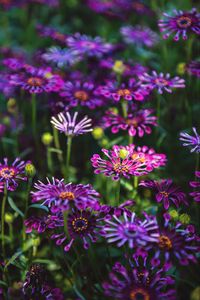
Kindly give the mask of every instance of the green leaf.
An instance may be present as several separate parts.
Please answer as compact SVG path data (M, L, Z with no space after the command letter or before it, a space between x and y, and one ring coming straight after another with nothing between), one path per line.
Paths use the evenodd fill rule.
M86 299L78 290L75 284L73 287L73 288L78 297L80 297L81 300L86 300Z
M42 209L46 211L46 212L50 212L49 211L47 207L41 204L33 204L29 206L28 209L31 208Z
M23 218L24 218L24 214L16 205L11 197L8 197L8 201L11 208L16 212Z

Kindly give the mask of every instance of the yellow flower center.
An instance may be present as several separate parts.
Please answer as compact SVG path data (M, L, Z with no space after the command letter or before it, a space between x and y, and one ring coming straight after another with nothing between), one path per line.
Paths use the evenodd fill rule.
M129 95L131 95L131 93L129 89L119 89L117 92L117 94L121 96L122 97Z
M9 179L14 177L15 175L15 170L13 168L5 167L1 169L0 172L0 177L1 177L5 179Z
M170 239L166 236L165 235L161 235L159 238L159 247L164 250L170 250L172 247L172 243Z
M36 87L42 86L44 82L43 79L36 77L30 77L27 81L28 85Z
M160 192L166 199L169 195L170 194L165 191L161 191L163 192Z
M177 22L177 25L181 28L187 28L191 26L192 22L191 18L190 18L186 16L182 16L178 18L176 22Z
M128 172L129 171L128 167L123 165L120 163L116 163L115 165L114 163L113 169L115 172L120 173Z
M82 217L77 217L79 218L75 218L72 222L72 226L75 232L79 233L85 231L87 229L88 225L88 220L86 218Z
M59 196L60 199L64 200L68 199L66 200L74 200L75 198L75 197L74 193L70 192L61 192Z
M81 91L76 91L74 94L75 98L76 98L81 101L87 101L89 97L87 93L84 91L79 90Z
M137 288L137 289L132 290L130 294L130 299L133 300L150 300L150 296L149 295L146 291L141 288Z
M156 77L155 82L158 86L163 87L168 85L168 81L162 78L157 78Z

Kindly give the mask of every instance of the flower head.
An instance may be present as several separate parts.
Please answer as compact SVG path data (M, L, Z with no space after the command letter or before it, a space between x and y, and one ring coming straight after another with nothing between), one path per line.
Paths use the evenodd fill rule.
M191 61L186 67L187 70L189 74L193 75L199 78L200 78L200 61Z
M200 181L199 181L195 180L197 181L192 181L190 182L190 186L194 188L197 188L197 190L190 193L190 194L194 199L196 202L200 202ZM195 174L196 177L199 178L200 178L200 171L196 171Z
M69 112L65 112L67 113L60 113L57 115L57 119L56 117L52 117L51 120L51 122L55 128L62 132L63 132L68 136L74 136L84 134L88 132L90 132L94 129L90 128L92 127L91 121L93 121L86 116L81 120L82 121L77 122L78 112L75 112L72 118Z
M183 11L179 10L179 11L174 10L174 15L170 15L166 13L162 14L166 17L165 18L160 20L158 24L162 33L164 33L163 38L166 39L171 35L173 34L174 36L173 40L178 41L181 35L183 40L187 40L187 34L192 32L198 35L200 34L200 14L196 12L198 11L194 8L190 11Z
M44 215L39 217L35 216L32 216L25 220L24 223L24 224L26 228L26 233L30 233L34 231L37 231L39 234L44 232L48 230L54 229L57 227L63 226L64 225L63 218L61 213L57 213L59 214L52 214Z
M139 79L141 80L141 87L152 89L157 89L159 94L161 94L164 92L162 91L167 91L168 93L172 93L172 89L175 88L184 88L185 86L185 80L177 76L173 78L170 78L170 74L168 73L164 75L163 73L158 74L156 71L152 71L152 75L150 75L147 73L145 73L141 75L139 75Z
M191 152L193 152L200 153L200 136L197 132L196 128L194 126L193 128L194 136L188 134L184 132L181 132L180 135L180 139L183 143L184 141L183 146L189 147L187 146L191 147Z

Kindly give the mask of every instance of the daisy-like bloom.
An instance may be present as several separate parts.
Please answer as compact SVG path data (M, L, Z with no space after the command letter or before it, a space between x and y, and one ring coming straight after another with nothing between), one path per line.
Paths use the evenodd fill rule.
M98 37L92 38L86 35L82 35L79 33L77 33L72 36L68 37L66 40L66 42L69 48L74 51L81 55L85 55L91 57L97 57L99 58L108 53L112 51L114 48L112 44L104 42L103 38Z
M170 15L166 13L162 14L166 17L163 19L159 20L158 26L159 26L161 32L164 33L163 38L166 39L171 35L173 34L174 36L173 40L178 41L181 35L183 40L187 40L187 34L192 33L192 32L198 35L200 35L200 14L196 12L198 11L194 8L190 11L180 11L174 10L174 15Z
M7 58L3 60L3 64L8 68L15 71L21 70L24 66L24 60L21 58Z
M58 47L52 47L48 49L48 52L44 53L42 56L43 59L47 62L53 63L54 64L58 66L56 67L62 68L66 66L71 66L75 64L79 61L80 61L80 56L74 51L72 51L69 49L64 48L62 49Z
M106 128L110 128L112 133L116 134L117 133L121 130L123 130L127 131L130 136L134 136L138 135L139 137L143 137L145 133L146 134L151 134L152 130L151 126L157 126L157 117L151 115L153 111L152 109L142 109L140 110L136 110L132 113L128 113L127 117L125 118L120 115L117 113L111 110L107 111L104 117L103 118L103 127Z
M148 243L156 243L158 239L159 234L158 233L158 226L156 220L152 218L149 218L147 214L146 217L143 221L137 218L134 212L129 217L125 211L123 217L119 218L114 214L112 219L109 218L105 219L106 224L104 227L104 231L106 232L104 236L108 241L110 243L116 242L118 247L122 247L126 242L131 249L143 246L144 248L146 245L148 250Z
M122 35L124 40L127 44L131 44L135 45L136 44L140 45L144 45L148 47L152 47L156 44L158 43L158 35L149 28L148 27L136 26L135 27L128 25L130 26L125 26L121 27L120 31Z
M52 235L51 238L52 239L56 240L56 244L60 246L64 244L64 251L69 251L72 245L75 240L80 240L80 238L83 242L84 249L88 249L89 245L89 241L96 242L97 239L100 234L99 231L100 227L101 229L100 221L103 220L99 218L97 213L96 215L92 210L82 210L72 209L72 212L68 215L67 226L67 227L70 240L69 242L65 232L64 231L64 227L60 228L63 232L57 234L57 233Z
M176 293L174 285L175 281L171 276L167 275L163 267L156 267L149 263L149 259L145 259L135 258L133 262L133 259L128 267L128 268L123 266L120 262L116 262L112 269L109 275L109 281L103 283L104 294L112 299L131 300L176 300Z
M129 101L135 100L138 101L143 101L148 94L149 96L149 90L144 87L141 88L141 87L135 79L131 78L127 84L125 83L120 84L116 81L108 81L107 84L102 86L98 87L97 92L101 95L105 97L115 101L119 101L123 99Z
M122 150L123 151L119 151L114 146L111 150L103 149L102 148L102 152L106 155L107 159L102 159L99 154L94 154L91 159L92 166L93 166L95 170L94 172L95 174L99 174L101 173L109 177L111 176L113 180L118 180L122 177L124 177L130 179L131 176L141 176L146 174L151 171L152 171L152 167L148 166L143 162L138 160L137 157L131 157L131 152Z
M157 89L159 94L162 94L164 90L165 91L169 93L172 93L172 89L177 88L185 88L185 80L177 76L173 78L170 78L170 74L168 73L164 75L163 73L158 74L156 71L152 71L152 75L150 75L147 73L145 73L141 75L139 75L139 78L141 82L141 87L148 88L152 90L155 89Z
M191 187L196 188L197 188L197 190L193 192L190 193L190 194L194 199L196 202L200 202L200 181L191 181L190 184ZM195 174L196 177L199 178L200 178L200 171L196 171Z
M200 61L191 61L186 67L187 70L189 74L193 75L199 78L200 78Z
M18 86L32 94L37 94L45 92L54 92L59 91L63 84L63 81L60 76L56 74L52 74L51 70L50 68L44 69L41 68L39 69L32 67L26 69L26 72L18 74L11 75L10 78L10 84L16 86Z
M18 184L18 180L22 180L26 181L27 179L25 175L25 167L26 163L18 158L17 157L11 165L8 164L8 159L6 158L5 157L3 163L0 162L0 182L1 182L5 185L8 190L13 191L17 188Z
M96 88L94 83L90 81L91 82L76 80L74 81L69 81L65 82L60 93L60 96L64 97L66 100L66 104L69 104L70 107L74 107L79 105L89 107L87 108L94 109L103 105L103 101L102 97L101 97L95 93Z
M143 186L154 190L156 194L155 193L156 200L158 203L162 203L166 211L167 210L169 209L171 203L172 203L178 208L180 205L185 204L183 205L188 205L187 198L186 200L186 195L180 188L175 185L171 179L166 179L158 181L150 180L145 180L143 181L138 185Z
M45 26L40 25L42 24L37 24L36 28L40 36L44 37L48 37L56 41L62 43L60 44L65 44L66 39L68 36L64 34L59 32L53 28Z
M193 128L194 136L187 134L189 133L181 132L180 135L180 139L183 143L183 146L190 147L191 147L191 152L193 152L200 153L200 136L197 132L196 128L194 126Z
M81 120L82 121L77 122L78 112L75 112L72 118L69 112L65 112L67 113L60 113L57 115L57 119L56 117L52 117L51 120L51 122L55 128L62 132L64 132L66 136L75 136L87 133L93 131L91 121L93 121L86 116Z
M47 177L47 184L40 181L33 186L37 191L31 192L32 196L32 202L42 201L42 205L48 206L53 212L64 211L70 208L70 203L76 207L81 210L81 209L85 209L89 207L93 208L94 210L98 210L100 206L99 201L100 194L95 191L90 184L85 185L81 184L64 183L64 179L60 180L52 178L52 183Z

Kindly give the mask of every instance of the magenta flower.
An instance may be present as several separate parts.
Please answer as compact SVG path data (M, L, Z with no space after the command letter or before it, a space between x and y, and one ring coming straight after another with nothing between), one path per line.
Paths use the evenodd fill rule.
M63 219L62 214L53 215L49 214L50 215L44 215L39 217L33 216L30 217L24 221L24 224L26 228L26 233L30 233L34 231L37 231L39 234L44 232L48 230L54 229L57 227L64 226L64 222Z
M132 113L128 113L127 117L125 118L111 110L107 111L105 116L103 118L103 127L112 129L111 130L111 132L115 134L119 132L119 130L123 130L127 131L130 136L134 136L138 135L139 137L143 137L145 133L147 134L151 134L152 130L151 126L157 126L157 121L156 123L157 117L150 114L154 111L150 109L140 109L142 110L135 111Z
M74 136L84 134L92 131L94 129L90 128L92 127L91 121L93 121L86 116L81 120L82 121L77 122L78 112L75 112L72 118L69 112L64 113L60 113L57 115L57 119L56 117L52 117L51 120L51 122L55 128L62 132L64 132L66 136Z
M164 75L163 73L158 74L156 71L152 71L152 75L150 75L147 73L145 73L141 75L139 75L139 78L141 82L141 87L152 89L157 89L159 94L161 94L164 92L162 91L167 91L168 93L172 93L172 89L175 88L184 88L185 86L185 80L177 76L173 78L170 78L170 74L168 73Z
M186 67L187 70L189 74L193 75L199 78L200 78L200 61L191 61Z
M183 142L183 146L190 147L191 147L191 153L193 152L200 153L200 136L197 132L196 128L194 126L193 128L194 136L187 134L189 133L182 132L180 133L180 137L179 139Z
M200 202L200 181L191 181L190 184L191 187L196 188L198 189L195 191L190 193L190 194L194 199L195 200L193 201ZM195 174L196 177L199 178L200 178L200 171L196 171Z
M174 15L172 16L166 13L162 14L167 18L159 20L158 24L162 33L164 33L163 38L166 39L171 35L173 34L174 36L173 40L178 41L181 35L183 40L186 40L188 36L187 37L188 33L194 33L198 35L200 34L200 14L196 12L198 11L194 8L190 11L180 11L174 10Z

